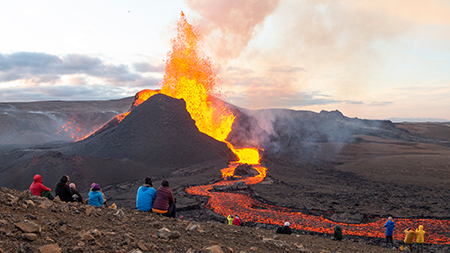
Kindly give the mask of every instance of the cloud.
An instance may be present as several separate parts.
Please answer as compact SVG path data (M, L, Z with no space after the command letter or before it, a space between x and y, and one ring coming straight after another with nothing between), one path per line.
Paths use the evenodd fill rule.
M60 85L56 86L38 86L28 87L18 86L7 88L0 87L0 101L7 101L11 102L16 101L33 101L62 100L100 100L126 97L134 93L131 93L125 88L106 85L72 86L74 85Z
M0 54L0 82L21 81L21 82L38 84L39 83L54 83L59 82L62 76L71 75L83 75L101 79L106 83L113 85L132 85L133 82L142 82L145 78L138 74L131 72L128 66L123 64L114 64L105 62L98 58L87 55L79 54L69 54L61 57L44 53L28 52L18 52L10 54ZM79 79L74 82L79 85L82 84ZM138 63L142 66L146 63Z
M143 73L149 72L164 73L165 67L164 65L160 65L156 66L146 62L141 62L137 63L134 63L133 66L136 71Z

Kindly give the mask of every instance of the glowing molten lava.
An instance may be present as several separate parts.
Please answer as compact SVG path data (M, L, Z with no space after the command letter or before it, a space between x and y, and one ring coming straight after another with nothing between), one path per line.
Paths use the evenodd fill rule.
M62 134L60 133L65 132L69 133L73 141L77 141L82 140L88 136L93 132L88 129L82 126L84 125L78 121L77 121L75 116L71 116L71 117L66 123L62 125L60 130L59 130L54 134Z

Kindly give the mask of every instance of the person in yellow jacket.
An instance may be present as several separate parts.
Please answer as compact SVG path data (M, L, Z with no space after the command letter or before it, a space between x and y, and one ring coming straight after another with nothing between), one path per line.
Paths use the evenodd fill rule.
M423 249L424 237L425 232L422 225L419 225L419 228L415 230L416 240L416 241L418 245L418 253L423 253Z
M228 220L228 224L231 225L232 225L233 219L234 219L233 215L229 214L231 215L228 215L227 220Z
M413 253L413 243L415 235L415 231L413 229L409 228L407 228L404 232L406 235L404 240L405 244L405 247L409 247L411 253L412 251Z

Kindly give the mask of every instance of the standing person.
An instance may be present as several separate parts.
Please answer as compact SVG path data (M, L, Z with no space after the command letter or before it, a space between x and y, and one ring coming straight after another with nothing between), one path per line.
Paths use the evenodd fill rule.
M43 183L41 175L37 174L33 177L34 181L30 186L29 190L31 191L33 195L45 197L50 198L48 199L53 200L53 196L51 192L51 189L43 185Z
M96 183L95 182L92 186L91 190L89 193L89 205L92 206L101 207L104 202L103 195L101 191L100 185Z
M68 176L67 175L63 175L58 183L57 183L55 191L56 196L59 196L60 200L63 201L68 202L72 202L74 201L72 197L73 194L69 186L70 181Z
M391 244L390 248L393 248L393 231L395 227L395 223L392 218L393 217L388 217L388 219L384 226L386 229L385 228L386 242L386 246L387 248L389 243Z
M289 222L285 222L283 227L279 227L276 232L276 233L285 234L291 235L292 232L290 228L290 224Z
M228 220L228 224L231 225L233 225L233 223L232 223L234 218L233 215L229 214L231 215L228 215L227 220Z
M337 224L334 230L334 239L339 241L343 239L342 232L342 230L340 226L338 225Z
M152 211L163 215L169 217L175 218L176 212L175 200L171 191L169 188L169 183L167 180L163 180L160 187L156 190L155 199L154 203L153 204Z
M242 225L241 224L241 221L238 215L235 215L235 219L234 217L232 224L238 226Z
M404 244L405 242L405 247L409 247L411 253L412 251L413 253L413 242L415 235L415 231L410 228L406 228L408 229L404 230L405 235Z
M80 193L76 188L76 185L74 183L70 183L69 186L73 194L72 197L73 200L77 202L83 203L83 199L81 194Z
M146 212L151 211L153 203L155 199L156 190L153 188L152 179L149 177L145 178L144 183L141 187L140 186L137 192L136 201L136 206L138 210Z
M418 245L418 253L423 253L423 249L424 237L425 232L422 225L419 225L419 228L415 230L416 237L416 241Z

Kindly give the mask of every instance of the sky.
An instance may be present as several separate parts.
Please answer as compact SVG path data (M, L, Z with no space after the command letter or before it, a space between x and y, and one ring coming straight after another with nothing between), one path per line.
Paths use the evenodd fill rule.
M340 110L345 116L369 119L392 119L398 121L450 121L450 0L246 0L171 0L97 1L17 0L2 4L0 11L0 102L17 102L55 100L104 100L128 97L143 89L158 89L164 73L164 61L171 47L170 40L176 33L176 24L183 10L188 20L202 31L204 51L212 60L222 82L220 86L227 102L249 109L280 108L317 111Z

